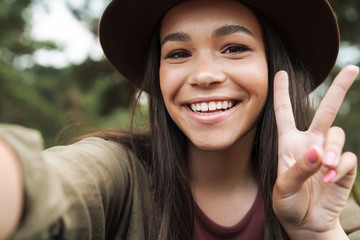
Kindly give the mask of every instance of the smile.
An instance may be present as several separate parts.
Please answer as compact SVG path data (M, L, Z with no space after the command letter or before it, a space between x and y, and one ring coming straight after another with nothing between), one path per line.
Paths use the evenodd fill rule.
M235 106L237 103L234 101L211 101L209 102L203 102L193 103L189 105L191 110L195 113L202 115L211 115L223 112L228 110Z

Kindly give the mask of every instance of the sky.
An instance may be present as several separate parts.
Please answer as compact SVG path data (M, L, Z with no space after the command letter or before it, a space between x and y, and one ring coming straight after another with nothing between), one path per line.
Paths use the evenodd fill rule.
M101 59L103 55L100 45L96 36L93 36L86 27L82 23L75 19L66 7L65 0L46 0L48 10L39 5L34 5L33 10L33 14L31 36L37 40L51 40L58 44L63 49L55 51L40 50L35 53L35 62L45 66L63 67L71 63L81 63L88 55L95 60ZM338 59L338 63L340 66L344 66L348 64L359 62L360 56L360 50L343 44ZM92 1L95 5L91 6L93 14L100 16L105 7L106 0L99 1ZM81 6L81 3L85 0L71 0L71 4L75 6Z

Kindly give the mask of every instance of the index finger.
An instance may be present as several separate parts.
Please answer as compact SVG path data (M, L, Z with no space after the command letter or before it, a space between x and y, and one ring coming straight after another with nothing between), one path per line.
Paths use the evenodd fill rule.
M331 126L340 108L344 98L348 90L356 78L359 72L359 68L350 64L349 66L344 67L336 77L322 100L315 114L312 122L309 129L313 131L325 134Z
M292 107L290 99L288 85L289 85L288 80L288 74L284 71L279 71L274 78L274 108L276 120L279 136L283 134L296 128Z

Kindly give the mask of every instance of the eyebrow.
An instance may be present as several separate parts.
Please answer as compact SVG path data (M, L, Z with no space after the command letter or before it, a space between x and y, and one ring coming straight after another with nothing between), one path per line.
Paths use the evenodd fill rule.
M190 41L191 39L190 35L186 33L182 32L175 32L177 33L173 33L166 36L163 40L161 44L161 46L165 44L166 42L173 41L178 41L183 42Z
M253 36L253 33L248 29L242 26L238 25L226 25L218 28L213 31L212 36L214 38L222 37L225 36L239 32L242 33L248 34L252 36ZM162 46L167 42L172 41L174 41L184 42L192 40L189 34L182 32L177 32L169 34L165 37L161 43L161 47Z
M252 36L254 35L250 30L242 26L238 25L226 25L221 27L220 27L214 30L212 34L212 37L215 38L221 37L236 33L238 32L248 34Z

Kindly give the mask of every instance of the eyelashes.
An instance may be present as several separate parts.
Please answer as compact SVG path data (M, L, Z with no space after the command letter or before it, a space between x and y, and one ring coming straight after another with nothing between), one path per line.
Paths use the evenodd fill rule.
M189 57L191 57L191 54L185 50L177 50L173 52L172 52L165 57L168 59L181 59Z
M250 50L249 48L243 45L228 45L230 46L226 46L223 50L220 51L222 55L223 54L228 54L232 55L241 54ZM178 50L176 50L169 53L165 58L168 59L183 59L191 57L192 55L189 51L182 49Z
M221 52L224 53L233 54L237 54L245 52L250 50L249 48L243 45L231 45L227 47Z

